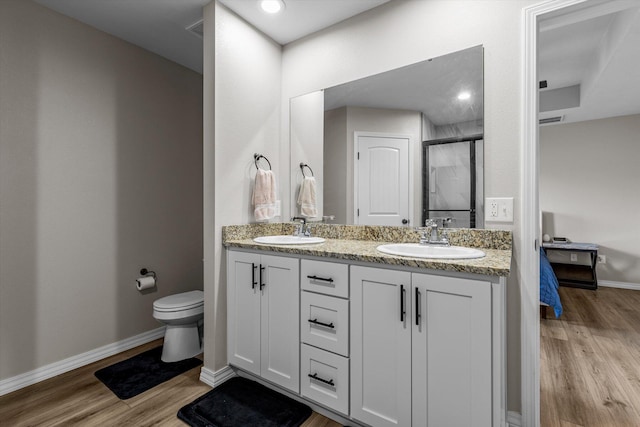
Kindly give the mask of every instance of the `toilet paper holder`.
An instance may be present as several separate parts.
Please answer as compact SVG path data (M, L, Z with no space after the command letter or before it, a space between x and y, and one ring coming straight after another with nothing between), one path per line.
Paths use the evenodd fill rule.
M149 271L148 269L144 268L143 267L140 271L140 274L144 276L152 275L154 279L157 279L156 273L153 271Z

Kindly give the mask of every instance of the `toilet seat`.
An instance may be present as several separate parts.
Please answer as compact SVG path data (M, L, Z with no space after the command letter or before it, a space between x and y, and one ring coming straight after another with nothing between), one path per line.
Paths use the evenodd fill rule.
M170 312L185 311L199 308L203 306L204 302L204 295L202 291L196 290L168 296L156 300L153 304L154 311L159 312Z

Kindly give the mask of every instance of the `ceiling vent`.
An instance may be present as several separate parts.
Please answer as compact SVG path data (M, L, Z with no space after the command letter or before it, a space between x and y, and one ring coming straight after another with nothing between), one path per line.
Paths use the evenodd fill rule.
M185 29L191 33L202 39L203 37L203 21L201 18L200 20L186 27Z
M555 123L562 122L564 118L564 116L554 116L556 117L551 117L538 120L540 125Z

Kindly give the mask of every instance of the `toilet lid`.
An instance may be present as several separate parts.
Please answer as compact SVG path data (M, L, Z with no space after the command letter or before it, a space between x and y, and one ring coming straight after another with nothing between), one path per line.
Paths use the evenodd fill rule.
M188 310L203 305L204 295L202 291L196 290L168 296L159 299L154 302L153 306L155 310L165 311Z

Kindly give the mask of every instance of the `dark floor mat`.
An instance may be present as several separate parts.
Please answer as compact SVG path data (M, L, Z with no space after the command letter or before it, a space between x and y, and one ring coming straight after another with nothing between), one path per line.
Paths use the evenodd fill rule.
M199 365L203 362L195 357L176 362L161 362L162 346L161 346L136 355L131 358L99 370L95 372L95 376L101 381L120 399L129 399Z
M311 414L311 408L305 405L253 381L240 377L234 377L179 410L177 417L193 427L238 427L249 426L272 427L296 427L302 424Z

